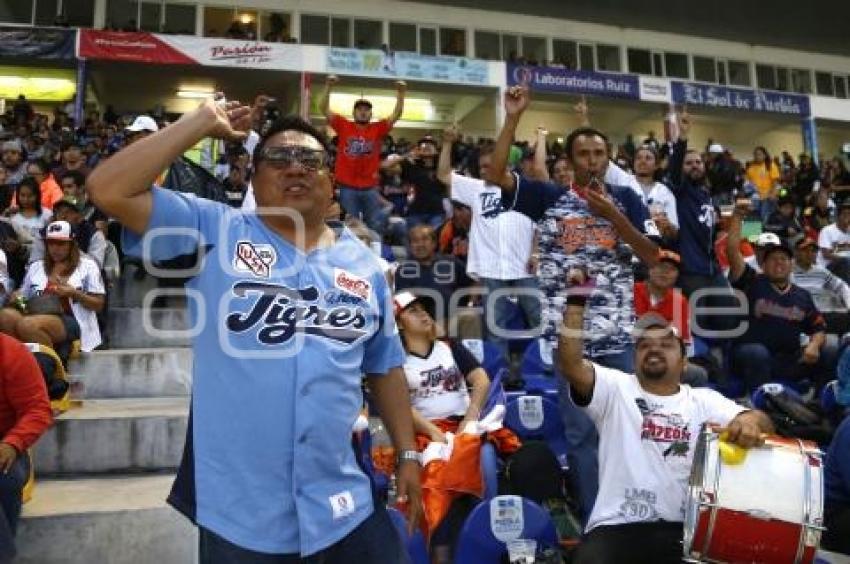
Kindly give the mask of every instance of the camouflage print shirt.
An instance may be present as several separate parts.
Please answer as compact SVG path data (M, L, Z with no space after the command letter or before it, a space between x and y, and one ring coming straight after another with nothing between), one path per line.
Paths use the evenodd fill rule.
M631 344L635 314L633 293L634 279L631 248L621 240L613 225L607 220L596 216L591 212L586 201L572 190L567 190L554 184L519 177L512 208L537 221L540 232L539 247L539 283L545 298L543 312L544 336L551 342L556 342L568 290L566 275L571 268L583 269L595 284L595 289L589 302L585 325L586 344L585 353L590 359L621 353ZM630 187L605 186L620 210L641 233L657 236L657 231L642 200Z

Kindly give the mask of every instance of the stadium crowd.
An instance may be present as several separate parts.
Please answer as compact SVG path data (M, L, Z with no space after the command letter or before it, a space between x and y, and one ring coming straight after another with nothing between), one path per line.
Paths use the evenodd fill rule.
M754 445L761 433L775 430L828 444L838 428L827 462L825 547L850 554L850 465L846 411L850 404L850 256L850 174L843 156L772 154L759 145L749 155L736 155L716 139L697 149L687 143L695 118L682 109L662 140L651 133L640 142L630 135L619 144L591 126L586 100L574 107L581 126L554 144L543 127L531 141L516 141L515 131L531 97L523 87L510 89L505 98L506 121L496 140L466 137L453 126L411 142L390 135L403 107L406 85L397 82L398 105L391 117L375 120L368 99L357 100L351 117L332 113L327 102L337 79L330 77L320 105L335 136L327 149L275 153L264 147L281 116L272 99L259 95L248 114L251 130L243 139L208 143L187 153L157 178L160 185L250 211L255 205L254 186L261 160L312 170L332 168L336 189L325 218L342 221L377 254L395 298L395 316L404 341L404 367L419 450L480 420L496 378L460 341L481 337L509 367L499 378L506 389L523 389L522 360L530 343L551 350L569 459L568 486L533 495L547 501L563 495L562 511L587 528L575 562L620 561L639 539L650 538L647 562L677 561L668 550L681 540L680 496L651 503L654 517L628 518L618 511L622 489L641 485L609 469L634 463L623 456L643 448L619 437L608 419L610 412L628 409L617 404L617 390L626 385L657 398L677 395L686 386L704 421L721 421L743 445ZM64 107L39 115L22 96L2 117L2 164L0 176L0 332L19 341L52 347L66 363L76 344L84 354L109 344L103 325L111 287L134 259L123 251L121 223L97 207L87 190L89 175L136 142L174 127L162 116L118 114L110 105L75 124ZM8 398L39 412L37 418L1 419L0 467L8 468L49 424L39 388L31 383ZM454 496L427 518L434 561L449 562L461 524L470 509L468 496ZM514 462L513 493L533 482L560 480L557 463L533 449L523 457L516 437L498 437L499 455ZM757 403L759 389L779 382L785 402ZM3 488L4 509L12 534L19 511ZM556 468L523 480L522 463ZM29 425L24 442L7 440L16 425ZM571 519L564 518L558 532L569 537ZM793 419L802 408L818 423ZM820 397L833 396L830 409L821 406ZM10 492L21 487L21 467ZM644 528L653 521L666 523L659 529Z

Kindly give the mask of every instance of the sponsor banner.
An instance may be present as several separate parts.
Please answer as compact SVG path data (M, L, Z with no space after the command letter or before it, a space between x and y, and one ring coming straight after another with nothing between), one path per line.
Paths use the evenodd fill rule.
M640 99L640 93L638 77L634 75L579 71L550 67L535 67L507 64L507 81L509 86L526 85L534 91L540 91L561 92L631 99Z
M73 59L75 55L75 31L68 29L28 28L0 26L0 57L25 57L43 59Z
M644 101L668 103L672 102L671 91L671 84L669 79L655 77L639 76L640 90L640 99Z
M809 116L811 112L809 98L803 95L735 88L720 86L673 81L671 85L672 97L675 103L759 112L768 112L800 116Z
M298 70L301 65L301 46L289 44L169 35L140 32L118 32L91 30L80 30L79 56L85 58L126 61L156 64L178 64L282 70Z
M187 56L159 39L157 35L144 32L118 32L84 29L80 31L78 53L80 57L85 58L157 64L196 64L195 60Z
M329 48L327 58L327 71L333 73L392 78L483 85L489 84L489 68L486 61L458 57L440 56L430 56L406 52L388 53L381 50L365 50L341 48Z
M203 38L187 36L156 35L160 40L192 59L198 64L208 66L235 67L277 70L301 70L301 51L300 45L285 43L275 43L214 38Z

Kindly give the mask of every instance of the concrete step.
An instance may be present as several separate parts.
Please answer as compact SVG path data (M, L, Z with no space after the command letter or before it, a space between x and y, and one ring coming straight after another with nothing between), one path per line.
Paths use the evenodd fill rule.
M169 475L64 480L37 480L33 499L24 507L16 541L19 554L15 564L152 564L192 564L197 561L197 533L189 521L164 503L174 477Z
M143 472L173 470L178 466L186 434L189 398L185 397L172 398L146 398L83 400L82 404L59 416L52 427L36 444L33 454L36 476L78 476L84 474Z
M189 325L187 309L183 308L149 308L146 312L140 307L110 307L107 319L107 333L109 337L109 347L114 348L144 348L168 346L189 346L189 340L188 336L179 334L185 332Z
M72 395L78 398L130 398L187 396L191 390L192 370L192 353L190 348L169 347L141 349L112 349L85 354L70 363L69 370L73 386Z

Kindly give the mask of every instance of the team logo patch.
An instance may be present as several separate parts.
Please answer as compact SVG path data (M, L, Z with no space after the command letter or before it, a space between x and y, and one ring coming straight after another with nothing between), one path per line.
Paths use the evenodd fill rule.
M345 292L360 298L367 302L371 293L372 285L368 280L354 275L342 269L334 268L334 283L335 287Z
M248 272L256 276L266 278L270 277L271 268L275 263L277 259L276 251L272 245L264 244L255 244L249 241L239 241L236 246L234 261L234 267L237 272Z

